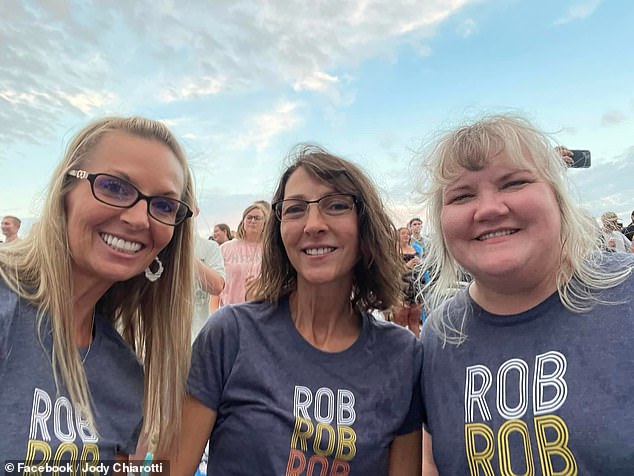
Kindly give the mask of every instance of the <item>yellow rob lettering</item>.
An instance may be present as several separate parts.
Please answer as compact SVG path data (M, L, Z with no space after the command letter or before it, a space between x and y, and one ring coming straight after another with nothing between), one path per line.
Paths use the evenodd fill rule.
M41 463L45 464L50 461L52 455L52 451L50 445L42 441L36 440L29 440L28 442L26 455L25 460L25 465L31 466L36 464ZM39 457L36 459L37 455Z
M509 420L504 422L498 431L498 449L499 467L500 475L505 476L534 476L535 474L534 462L532 452L528 427L526 423L520 420ZM513 472L511 462L511 456L509 446L509 436L514 432L519 434L522 438L524 451L526 472L520 475Z
M541 468L544 476L575 476L579 473L574 456L568 446L569 433L565 422L559 417L555 415L547 415L534 417L536 438L539 450ZM551 458L555 455L560 456L564 461L566 465L563 471L555 472L553 468ZM554 430L557 435L556 439L552 441L546 441L546 429Z
M313 444L313 448L316 455L330 456L334 452L335 442L336 437L335 430L331 426L322 423L318 423L315 429L315 438ZM326 450L321 448L321 444L322 436L324 431L328 434L328 438Z
M465 441L467 457L471 476L480 476L479 468L481 468L485 476L496 476L491 463L494 453L494 436L493 432L487 425L479 423L465 424ZM486 444L484 449L478 453L476 447L476 436L480 436L484 439Z
M296 417L294 429L291 440L291 449L297 449L298 440L300 444L300 449L305 452L308 448L307 440L311 437L314 431L314 427L311 421L300 417ZM301 430L303 426L305 429Z
M356 454L356 433L350 426L340 425L337 429L338 436L337 441L337 448L335 457L337 460L348 461L352 460Z

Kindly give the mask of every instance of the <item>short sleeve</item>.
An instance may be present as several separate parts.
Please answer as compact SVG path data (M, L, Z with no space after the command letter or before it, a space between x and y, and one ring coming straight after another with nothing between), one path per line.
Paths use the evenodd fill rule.
M423 418L423 409L421 393L421 375L423 354L422 349L422 345L419 339L415 339L413 347L412 357L411 361L412 365L411 381L411 397L409 409L407 415L396 434L402 435L410 433L413 431L421 429Z
M10 350L10 338L9 338L18 300L17 295L9 289L6 283L2 280L0 280L0 370L1 370Z
M214 313L207 321L193 344L191 368L188 379L188 392L210 409L217 411L225 384L231 373L239 348L239 333L238 320L235 309L231 306L224 306Z

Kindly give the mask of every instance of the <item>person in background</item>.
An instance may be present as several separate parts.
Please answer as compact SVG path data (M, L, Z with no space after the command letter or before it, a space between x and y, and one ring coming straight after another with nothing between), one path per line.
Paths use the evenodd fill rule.
M194 344L189 386L190 397L185 406L180 444L169 466L173 475L191 475L209 438L208 475L243 475L318 474L352 474L386 476L421 475L421 409L419 383L422 354L420 343L411 332L391 323L374 319L369 310L383 310L398 302L400 295L399 275L403 266L397 252L396 232L373 184L357 166L312 145L300 148L280 180L273 197L274 216L265 228L263 264L256 291L257 301L221 308L207 323Z
M223 244L220 248L224 261L226 273L225 287L220 295L220 306L240 303L246 301L247 288L254 283L255 277L259 274L262 257L262 240L263 232L268 216L267 209L261 204L253 203L244 210L235 238Z
M0 249L0 418L3 434L0 438L0 459L59 464L66 461L94 463L125 459L135 452L140 435L152 451L169 447L180 426L181 408L189 362L194 269L192 207L194 200L192 181L183 150L167 127L158 121L137 117L114 117L95 120L76 134L51 179L42 214L25 238Z
M224 243L233 239L231 231L228 225L224 223L221 223L214 226L213 235L213 240L220 245Z
M410 244L413 246L415 243L421 250L421 256L424 252L426 243L426 239L422 234L422 222L420 218L414 216L408 223L407 227L409 231L410 235Z
M496 474L629 474L634 466L634 380L632 376L634 329L634 256L602 252L600 232L594 221L571 198L566 185L566 166L543 133L522 118L504 115L488 117L446 133L435 145L426 163L430 179L426 185L431 228L431 242L426 263L432 274L428 298L432 311L422 331L423 350L422 395L426 412L424 442L423 475ZM469 285L450 294L464 269L473 277Z
M21 220L14 216L8 215L3 217L1 224L2 234L5 236L4 243L8 243L19 239L18 234L21 224Z
M204 324L210 313L210 304L212 297L217 297L224 288L226 275L224 265L224 261L218 243L212 240L205 240L197 235L195 237L195 249L197 282L195 296L194 314L192 325L192 342Z
M624 226L623 233L631 242L634 241L634 211L632 211L630 224L625 227Z
M397 230L399 235L398 249L403 261L404 271L401 275L404 288L403 299L399 304L393 307L392 314L395 323L407 328L411 331L418 337L420 333L421 323L421 316L422 306L419 301L416 282L417 276L415 269L416 265L420 262L422 250L416 241L412 241L408 227L402 227Z
M604 245L608 251L626 253L630 252L631 242L621 231L622 228L618 221L618 217L615 212L606 212L601 215L602 229L603 241L604 239Z

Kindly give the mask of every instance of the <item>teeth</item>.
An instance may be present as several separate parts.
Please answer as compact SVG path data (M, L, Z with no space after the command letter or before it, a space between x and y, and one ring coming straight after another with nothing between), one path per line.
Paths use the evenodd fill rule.
M498 231L490 233L485 234L478 237L478 240L483 241L487 240L488 239L512 234L516 232L516 230L500 230L502 231Z
M136 252L141 249L142 245L136 242L130 242L106 233L99 234L103 241L107 244L114 249L128 253L132 254Z
M308 249L304 250L305 253L309 255L322 255L334 251L334 248L328 247L326 248L318 248Z

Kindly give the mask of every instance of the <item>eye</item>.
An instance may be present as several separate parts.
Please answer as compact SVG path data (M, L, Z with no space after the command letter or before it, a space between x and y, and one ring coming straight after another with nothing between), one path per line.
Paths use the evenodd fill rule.
M453 197L450 196L446 203L449 204L457 204L465 202L472 198L475 195L471 194L461 194Z
M298 201L290 201L287 203L285 202L282 207L282 215L286 217L301 216L305 213L307 205L306 203Z
M502 188L517 188L529 183L529 181L524 179L517 179L505 183Z
M351 197L343 196L335 196L331 197L327 197L322 201L322 207L327 213L332 214L340 214L349 211L353 208L353 202Z
M120 179L114 177L104 176L98 176L95 182L95 186L99 191L100 193L110 197L114 197L127 198L136 196L136 191L132 185Z
M178 209L180 204L173 200L167 198L159 197L154 197L151 202L152 212L164 216L171 216L175 215Z

